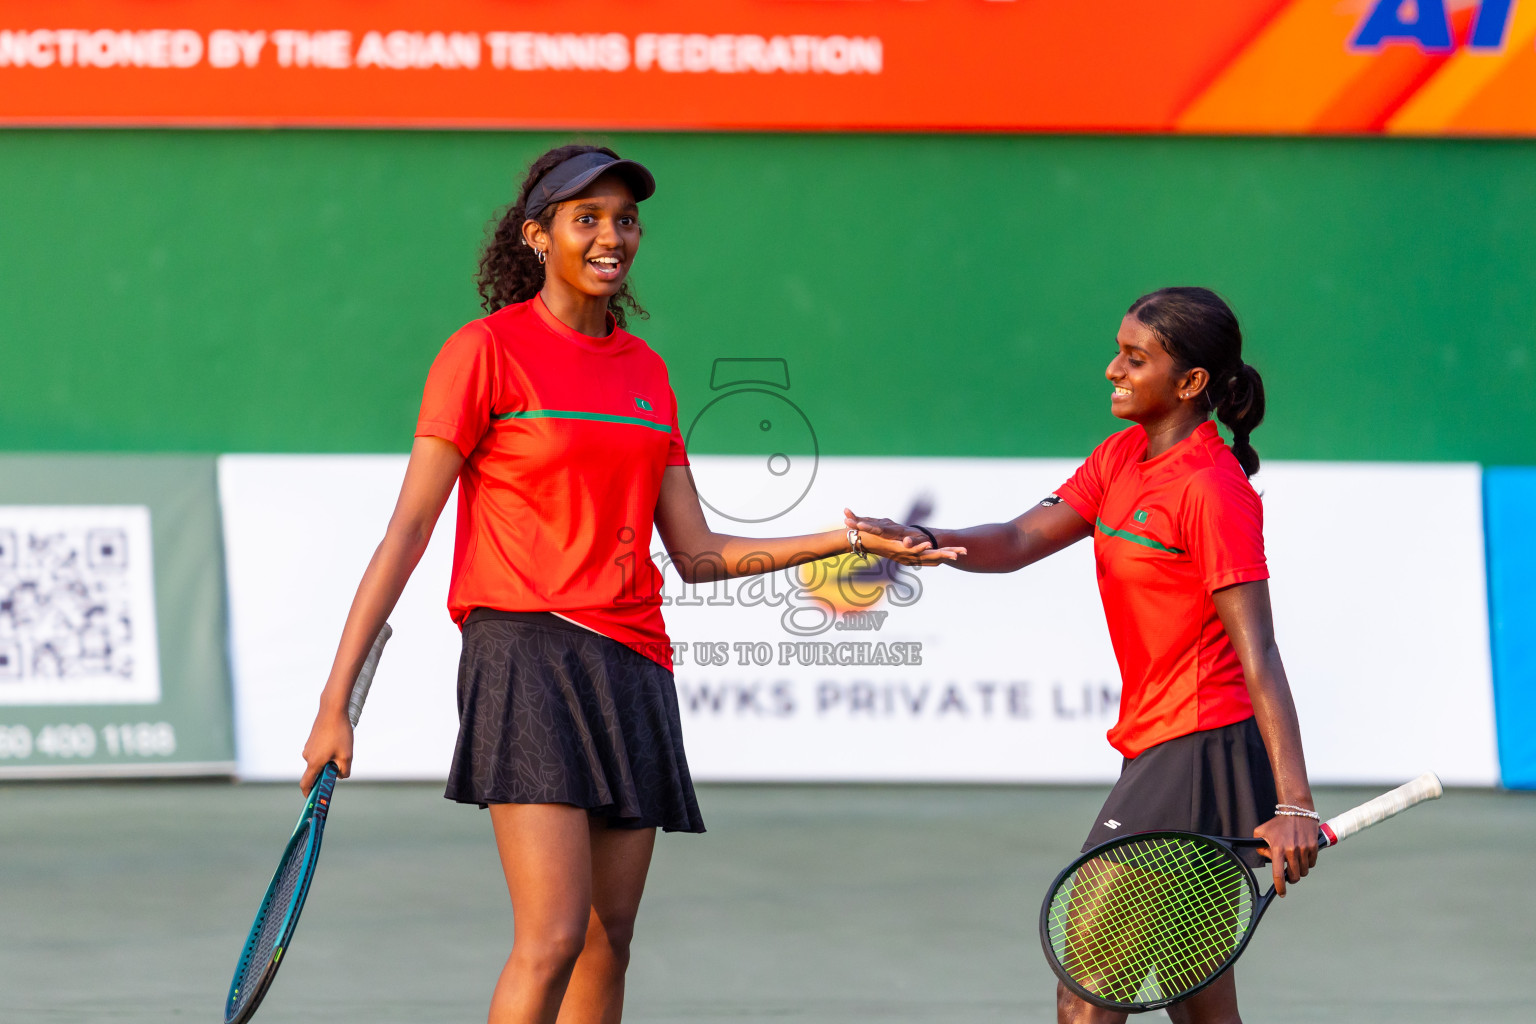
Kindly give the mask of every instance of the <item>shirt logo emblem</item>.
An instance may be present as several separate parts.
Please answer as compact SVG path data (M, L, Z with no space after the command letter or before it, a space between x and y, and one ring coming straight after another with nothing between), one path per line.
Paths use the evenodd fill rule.
M1148 521L1150 514L1149 510L1145 509L1138 509L1133 516L1134 521L1140 524L1144 524Z
M646 399L639 397L635 397L634 402L635 406L642 411L649 412L653 411L653 407Z
M1112 818L1103 823L1105 826L1113 830L1119 828L1123 824Z

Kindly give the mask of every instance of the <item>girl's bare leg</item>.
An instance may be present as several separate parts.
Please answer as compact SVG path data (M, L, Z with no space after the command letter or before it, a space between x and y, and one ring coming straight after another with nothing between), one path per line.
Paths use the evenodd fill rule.
M1241 1024L1235 985L1235 968L1231 968L1208 987L1190 998L1169 1008L1168 1014L1173 1024Z
M592 906L587 924L585 945L572 974L558 1020L560 1024L620 1024L630 943L655 841L655 829L626 830L609 828L595 817L591 821Z
M1058 1024L1123 1024L1127 1019L1127 1014L1098 1007L1080 998L1058 982L1057 993L1057 1016Z
M1237 1003L1234 970L1229 969L1207 988L1186 1000L1168 1008L1167 1013L1173 1024L1241 1024ZM1103 1009L1088 1003L1058 984L1057 1000L1058 1010L1058 1024L1123 1024L1128 1014Z
M489 1024L555 1024L571 975L584 946L592 900L591 833L586 810L562 804L495 804L488 808L513 907L514 938L512 951L495 986L488 1018Z

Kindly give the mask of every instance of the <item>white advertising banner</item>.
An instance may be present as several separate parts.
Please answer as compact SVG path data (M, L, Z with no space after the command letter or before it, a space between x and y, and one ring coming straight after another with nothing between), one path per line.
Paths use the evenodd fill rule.
M1097 592L1091 547L1085 542L1016 574L987 575L836 560L722 585L687 587L668 569L665 614L677 651L677 682L690 763L698 780L1098 782L1114 778L1120 759L1103 738L1118 713L1119 680ZM1318 782L1391 782L1433 768L1449 783L1491 785L1497 781L1481 526L1480 471L1473 465L1270 463L1254 482L1264 496L1277 632L1300 712L1311 774ZM353 590L387 522L404 468L403 456L225 456L220 463L231 606L240 771L245 778L292 779ZM693 470L716 529L764 537L836 528L844 505L862 514L954 526L1009 519L1051 492L1077 465L1071 460L823 458L811 468L752 457L695 457ZM443 778L456 732L454 701L457 633L444 612L453 526L452 502L392 621L397 629L357 735L356 775L365 778ZM1424 521L1432 513L1434 540L1426 544Z
M297 779L303 770L302 752L355 588L385 529L402 480L406 459L398 456L223 456L218 461L229 589L238 775L251 780ZM455 496L447 506L430 545L391 618L396 630L382 660L355 738L354 777L377 779L444 779L457 727L455 692L458 632L445 610L453 541Z

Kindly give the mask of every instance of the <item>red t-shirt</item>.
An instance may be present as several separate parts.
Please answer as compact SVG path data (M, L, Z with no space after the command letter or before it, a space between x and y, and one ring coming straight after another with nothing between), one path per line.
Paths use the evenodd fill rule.
M665 364L642 340L616 327L605 338L591 338L559 322L537 296L465 325L446 342L429 372L415 435L446 438L467 457L460 476L457 528L448 607L458 625L478 606L505 611L548 611L628 645L670 669L671 653L660 609L661 575L649 557L655 509L665 467L688 464Z
M1218 435L1214 422L1205 422L1187 438L1154 459L1143 460L1149 440L1139 424L1114 435L1101 444L1057 494L1094 527L1094 549L1100 592L1123 681L1119 719L1108 735L1109 742L1127 758L1173 738L1242 721L1254 714L1241 666L1210 595L1224 586L1269 578L1264 552L1261 502L1236 459Z

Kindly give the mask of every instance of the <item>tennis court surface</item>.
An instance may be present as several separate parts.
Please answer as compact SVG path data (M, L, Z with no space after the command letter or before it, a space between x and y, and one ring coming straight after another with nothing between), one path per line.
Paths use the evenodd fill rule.
M1053 984L1036 939L1039 902L1054 873L1072 857L1106 790L1099 788L705 787L699 791L709 834L662 837L642 910L630 976L627 1022L987 1023L1054 1021ZM295 787L213 783L0 785L0 1020L10 1023L217 1021L240 943L302 802ZM1318 871L1270 911L1238 968L1246 1020L1439 1022L1529 1020L1526 978L1536 946L1536 891L1526 862L1536 840L1536 796L1455 790L1322 855ZM511 937L511 916L485 813L444 802L438 786L340 784L319 871L288 960L256 1019L264 1023L479 1022ZM1375 794L1374 789L1325 789L1317 794L1325 817Z

